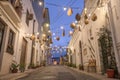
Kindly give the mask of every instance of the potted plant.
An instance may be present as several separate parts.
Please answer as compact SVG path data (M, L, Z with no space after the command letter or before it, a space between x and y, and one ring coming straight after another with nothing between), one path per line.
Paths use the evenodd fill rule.
M25 70L25 64L20 64L19 66L19 70L22 72L26 71Z
M116 67L115 54L114 56L113 46L112 39L110 31L106 28L104 28L106 27L102 28L100 34L99 32L100 38L99 39L101 47L103 62L104 70L107 74L107 77L112 78L114 78L115 74L115 69L118 69Z
M114 68L109 67L106 71L108 79L109 78L114 78L115 73Z
M15 63L12 63L10 69L12 73L17 73L18 71L18 67L19 65Z

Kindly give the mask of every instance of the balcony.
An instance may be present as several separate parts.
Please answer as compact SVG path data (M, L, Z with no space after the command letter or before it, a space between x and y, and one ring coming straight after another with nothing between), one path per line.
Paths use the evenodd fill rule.
M0 6L2 6L2 7L7 14L16 25L18 25L18 22L19 24L21 20L20 19L22 15L22 5L20 1L21 0L0 0Z

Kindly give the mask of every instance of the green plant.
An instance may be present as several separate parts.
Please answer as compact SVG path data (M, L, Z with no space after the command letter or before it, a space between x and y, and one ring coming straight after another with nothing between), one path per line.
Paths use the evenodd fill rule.
M22 72L26 71L25 70L25 64L20 64L19 66L19 70Z
M102 55L103 65L103 71L105 71L105 73L107 69L115 69L116 68L116 64L114 52L113 47L113 43L111 35L111 33L108 29L104 27L104 29L103 27L99 33L98 32L99 38L99 40L101 48Z
M10 69L12 73L16 73L18 71L18 67L20 65L16 63L12 63Z
M75 68L76 68L76 64L72 64L72 67Z

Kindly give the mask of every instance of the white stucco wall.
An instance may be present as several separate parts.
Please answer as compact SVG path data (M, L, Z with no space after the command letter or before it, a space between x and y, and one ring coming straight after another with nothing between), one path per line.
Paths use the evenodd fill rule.
M22 44L23 37L27 42L26 57L25 61L26 65L26 70L27 68L30 63L31 55L31 51L32 41L30 39L26 38L26 35L27 33L32 34L33 28L33 20L35 19L36 21L35 22L34 29L35 35L38 31L38 23L36 19L36 17L33 10L30 0L22 0L23 9L22 14L21 22L19 24L19 29L17 25L13 25L15 24L11 22L13 21L9 21L11 20L7 17L10 17L8 16L3 15L7 13L2 13L2 16L0 16L3 21L5 21L5 22L7 25L5 29L6 34L5 32L4 36L5 34L4 38L5 37L3 41L4 41L3 53L1 54L3 54L1 67L0 76L1 74L5 74L9 73L10 67L12 60L16 61L19 65L20 61ZM9 30L12 29L15 33L14 51L14 54L12 55L6 52L6 49L8 40ZM35 55L34 59L35 65L39 59L40 61L40 55L39 57L40 51L39 42L37 44L36 42L34 57ZM29 28L27 25L25 21L26 21L26 12L28 8L29 13L33 13L34 17L32 21L31 19L29 22ZM36 56L36 50L38 50L38 56Z

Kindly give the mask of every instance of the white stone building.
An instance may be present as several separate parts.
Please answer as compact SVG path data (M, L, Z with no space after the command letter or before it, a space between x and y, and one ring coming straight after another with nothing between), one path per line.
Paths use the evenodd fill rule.
M71 51L71 54L68 52L69 56L71 55L72 57L72 60L70 60L71 58L69 57L69 62L71 62L77 66L79 65L79 64L84 66L84 70L86 71L93 72L102 73L106 73L106 70L108 65L110 61L109 62L109 57L107 54L106 56L103 54L101 49L103 45L100 45L100 35L97 34L104 30L102 29L104 28L108 29L111 33L113 44L113 48L111 50L112 53L110 54L114 60L115 65L114 65L120 74L119 68L120 70L120 63L119 56L120 58L119 51L119 35L118 37L119 29L119 10L118 6L119 7L118 3L120 2L119 0L111 1L113 0L85 0L85 6L83 11L81 15L81 19L78 23L80 27L81 31L78 30L77 23L76 25L75 32L74 32L71 40L68 46L68 47ZM95 21L93 20L92 19L94 13L97 17L97 19ZM116 7L116 12L111 10L115 10L115 9L111 9L110 6L115 7ZM88 19L88 23L87 20L85 25L85 18ZM106 62L105 64L105 61L108 61L108 63ZM80 45L81 43L81 47Z
M30 0L0 0L0 74L5 74L10 72L10 67L12 62L17 62L15 63L25 65L25 69L28 69L28 65L29 67L30 63L33 63L35 65L37 65L39 63L40 59L39 54L40 56L40 48L39 44L37 40L38 24L36 17L34 13L32 5ZM34 43L32 46L32 41L31 39L30 41L30 37L33 33L34 34L36 38L35 38ZM32 39L34 38L34 36L31 38ZM31 54L33 54L32 56L31 58ZM32 48L33 47L33 50Z

